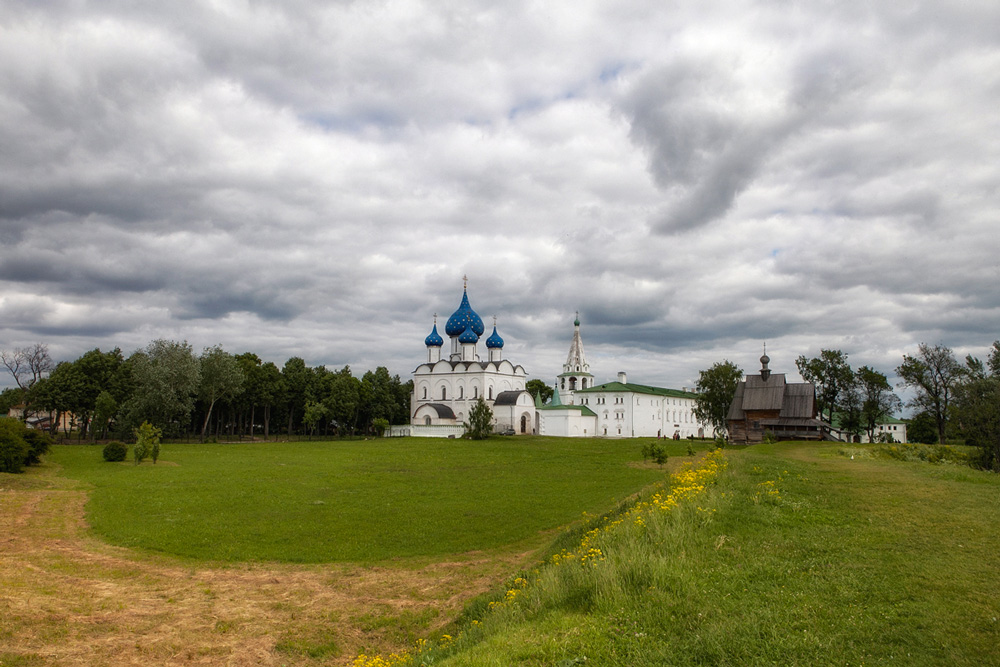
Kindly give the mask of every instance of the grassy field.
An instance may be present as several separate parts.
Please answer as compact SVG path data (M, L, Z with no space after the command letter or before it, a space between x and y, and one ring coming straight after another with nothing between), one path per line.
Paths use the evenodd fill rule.
M504 437L473 451L463 442L302 443L269 461L267 452L286 445L169 446L156 468L99 463L99 448L61 447L42 466L23 475L0 475L0 665L197 664L324 665L387 665L390 652L409 650L412 665L458 666L677 665L1000 665L1000 476L964 467L866 457L866 448L790 443L726 451L727 467L695 482L675 475L672 487L650 487L609 514L561 533L551 529L611 508L619 498L664 474L636 463L642 441L578 441ZM238 524L270 515L293 549L281 556L281 539L249 557L253 531L240 528L221 533L230 546L208 548L182 535L160 544L154 534L123 532L109 545L97 521L134 522L154 515L163 527L173 512L200 513L215 506ZM285 527L324 522L327 531L364 533L365 555L352 564L332 541L304 558L308 540ZM462 508L488 504L490 495L504 499L505 510L481 508L490 519L465 518ZM382 514L334 502L339 495L383 506ZM408 503L430 503L429 518L390 509ZM397 541L383 537L365 519L408 535ZM208 489L225 489L246 502L215 500ZM670 468L687 459L683 442L672 451ZM439 531L437 548L418 533ZM368 479L368 486L348 486L348 477ZM427 639L423 652L412 651L418 639Z
M653 511L641 522L630 520L592 540L602 558L549 565L523 574L493 596L494 609L481 602L437 645L425 652L435 665L457 666L544 665L996 665L1000 664L1000 476L956 466L851 458L852 451L832 445L783 444L757 447L728 455L729 467L701 496L666 513Z
M205 560L303 562L373 562L417 556L434 556L523 545L535 549L544 535L578 519L583 511L601 512L663 474L658 469L628 465L640 458L637 442L556 439L497 438L482 442L408 438L376 440L218 445L168 445L157 465L108 464L101 459L99 447L56 447L50 457L65 476L84 482L92 489L86 515L95 533L113 544Z

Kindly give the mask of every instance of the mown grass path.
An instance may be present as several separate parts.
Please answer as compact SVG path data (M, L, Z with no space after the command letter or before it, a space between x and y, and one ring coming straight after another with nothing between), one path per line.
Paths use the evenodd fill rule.
M468 450L469 442L398 441L244 446L165 446L160 464L135 466L101 462L100 447L60 447L42 464L21 475L0 474L0 665L341 665L362 650L392 650L407 647L451 622L470 599L496 586L509 573L532 564L536 548L549 544L556 528L585 509L600 510L664 472L634 465L640 447L635 443L589 444L502 439ZM87 521L87 503L98 503L90 515L122 543L111 545ZM262 558L264 553L289 562L237 562L234 557ZM365 563L308 561L342 559L353 552ZM343 543L373 546L371 550L343 550ZM196 553L214 554L222 560L197 559ZM430 502L435 511L420 513Z
M95 532L114 544L204 560L319 563L330 562L376 563L397 558L436 557L476 550L507 549L520 543L525 551L537 548L546 533L578 519L583 511L600 512L664 474L659 470L628 465L639 457L639 445L633 441L601 441L580 439L523 437L480 441L408 438L367 441L166 445L158 465L109 464L102 461L97 447L56 447L49 459L63 467L63 474L89 484L88 520Z

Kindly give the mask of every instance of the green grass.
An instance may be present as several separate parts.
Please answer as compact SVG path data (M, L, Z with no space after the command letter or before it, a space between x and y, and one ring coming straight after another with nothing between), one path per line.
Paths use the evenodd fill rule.
M670 512L650 515L644 528L628 521L598 538L605 559L585 565L547 565L524 575L529 582L511 603L490 611L486 602L504 599L504 589L474 603L450 633L458 638L419 655L414 663L445 666L558 665L589 664L612 665L1000 665L1000 477L960 466L843 457L833 445L786 443L727 453L729 468L706 494Z
M412 438L354 441L234 444L173 444L164 446L159 464L104 463L99 446L55 446L48 460L62 467L61 474L92 486L86 516L95 533L113 544L199 559L230 561L334 562L377 562L395 558L422 557L504 548L524 543L533 548L545 544L545 535L578 520L582 512L600 513L664 474L659 470L627 464L640 461L640 441L514 437L479 442ZM670 449L672 455L681 455L688 443L681 442Z

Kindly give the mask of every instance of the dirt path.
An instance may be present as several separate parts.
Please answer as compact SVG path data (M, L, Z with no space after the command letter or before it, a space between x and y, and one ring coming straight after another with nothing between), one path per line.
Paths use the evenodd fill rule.
M446 624L470 598L490 588L524 564L529 555L467 555L453 562L382 567L335 565L229 564L216 566L145 555L103 544L89 536L84 518L85 491L45 470L36 469L27 477L0 477L0 664L87 665L293 665L348 664L359 651L407 649L415 638Z

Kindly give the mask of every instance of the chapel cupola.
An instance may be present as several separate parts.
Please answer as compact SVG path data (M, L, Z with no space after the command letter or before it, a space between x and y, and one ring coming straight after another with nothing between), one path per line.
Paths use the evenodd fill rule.
M425 346L427 347L429 363L435 363L440 360L441 347L444 343L443 339L439 334L436 328L437 313L434 314L434 323L432 331L425 339Z
M504 342L497 332L496 325L496 318L494 315L494 324L492 333L485 343L489 353L489 361L494 362L498 362L501 360L502 350Z

